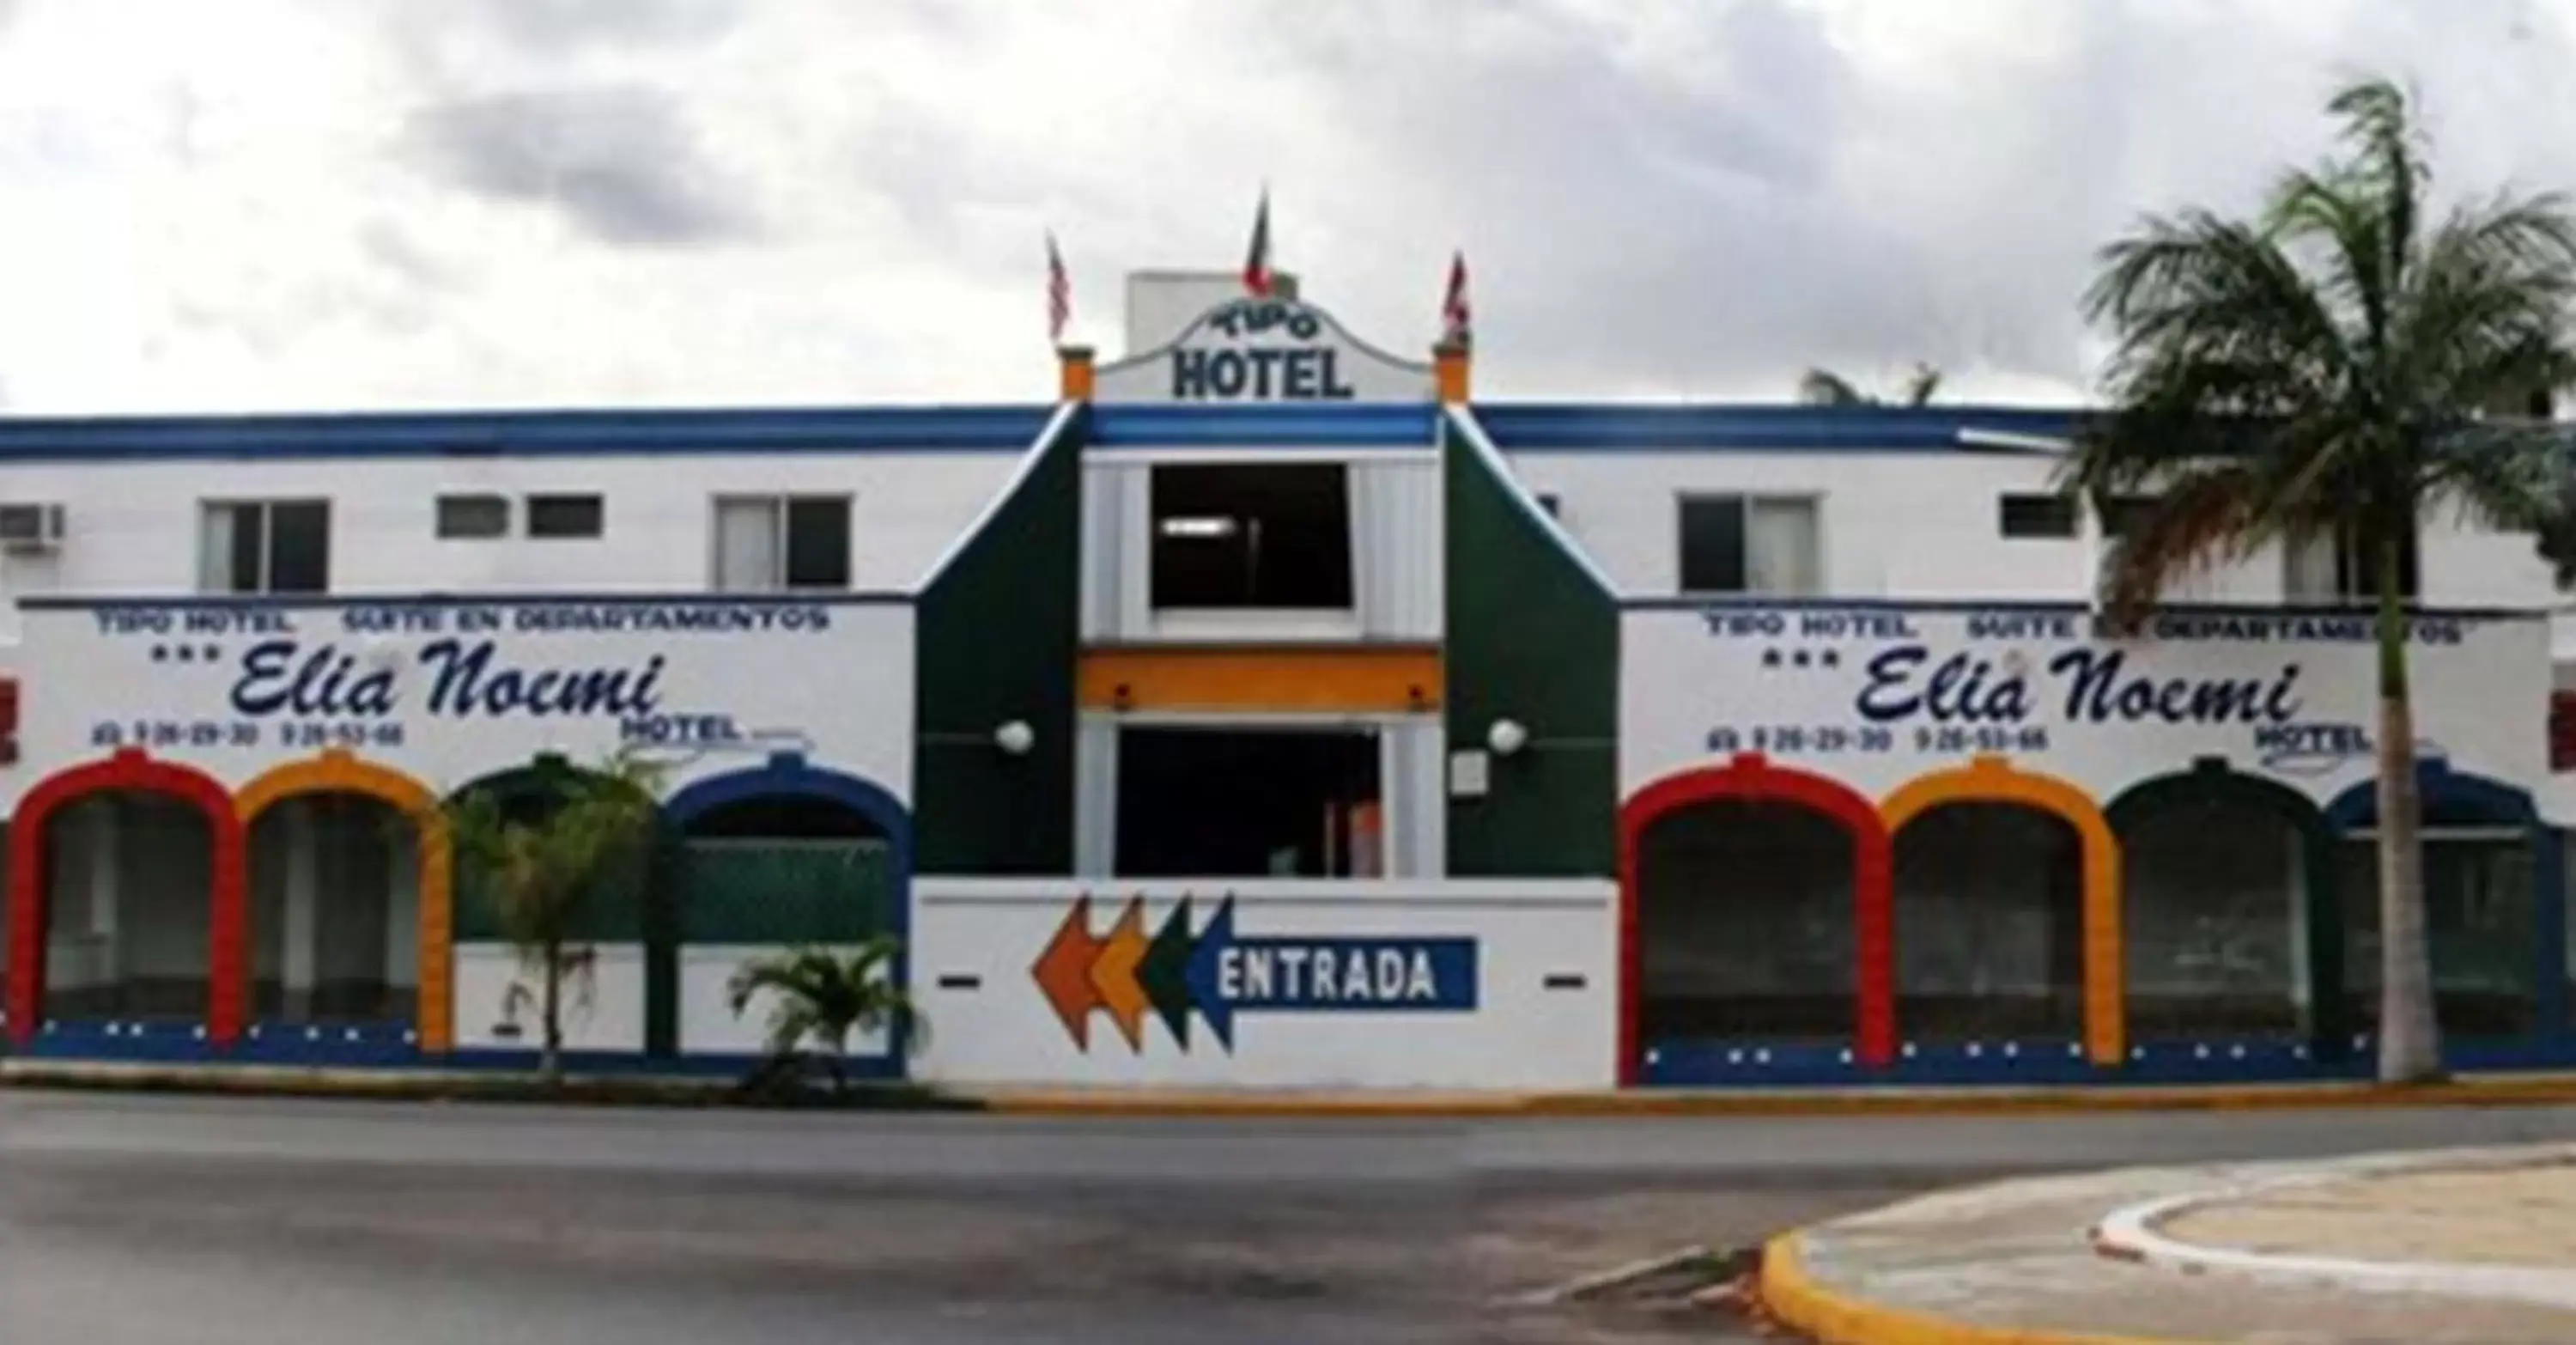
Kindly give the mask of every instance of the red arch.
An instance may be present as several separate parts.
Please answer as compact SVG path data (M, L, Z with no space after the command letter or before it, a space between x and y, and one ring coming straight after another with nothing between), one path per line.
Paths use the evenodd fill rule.
M1632 1086L1640 1063L1639 1018L1642 967L1638 933L1638 863L1640 843L1648 826L1667 812L1709 801L1768 801L1788 803L1818 812L1840 823L1854 840L1854 950L1858 965L1855 1058L1868 1065L1891 1063L1895 1054L1892 842L1879 810L1871 800L1828 776L1773 764L1760 753L1738 753L1724 766L1695 768L1661 778L1632 795L1621 809L1619 848L1619 937L1623 982L1620 1015L1620 1082Z
M36 1033L41 1019L46 917L45 830L55 810L93 793L129 791L171 795L203 812L212 831L208 1037L211 1043L225 1046L237 1040L246 1019L248 982L245 957L248 947L244 830L227 789L210 775L180 763L151 758L140 748L123 748L106 758L66 768L36 783L19 801L9 831L10 1032L21 1045Z

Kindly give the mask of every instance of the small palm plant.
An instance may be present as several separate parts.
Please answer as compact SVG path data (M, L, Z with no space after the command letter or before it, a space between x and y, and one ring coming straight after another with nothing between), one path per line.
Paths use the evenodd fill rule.
M763 1073L774 1076L817 1057L830 1077L836 1095L847 1089L847 1049L852 1033L891 1030L897 1043L926 1041L927 1025L891 973L902 946L893 936L877 935L849 950L805 946L745 963L728 983L731 1010L739 1018L764 991L771 996Z
M566 772L558 795L534 813L514 816L490 790L473 790L449 805L446 818L461 870L491 897L503 932L519 952L523 970L539 982L535 993L514 986L504 1008L515 1015L533 996L542 1026L539 1073L549 1085L562 1081L563 1013L567 990L586 1003L596 950L576 938L589 903L612 876L629 871L646 852L657 830L659 767L621 754L593 772Z
M1810 405L1829 407L1862 407L1888 405L1885 399L1862 391L1857 384L1839 374L1823 368L1810 368L1802 378L1799 387L1800 400ZM1939 369L1927 363L1917 363L1895 404L1916 409L1929 405L1940 389L1944 376Z

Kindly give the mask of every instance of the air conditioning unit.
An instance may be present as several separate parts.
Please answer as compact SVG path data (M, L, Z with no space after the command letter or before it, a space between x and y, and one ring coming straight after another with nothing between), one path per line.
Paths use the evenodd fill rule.
M0 549L12 554L39 554L52 552L60 546L65 532L65 510L62 504L0 503Z

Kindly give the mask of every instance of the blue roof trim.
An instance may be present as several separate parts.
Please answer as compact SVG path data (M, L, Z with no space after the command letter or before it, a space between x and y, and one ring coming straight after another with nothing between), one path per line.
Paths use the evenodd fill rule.
M1978 431L2048 438L2070 438L2086 413L2077 410L1998 407L1880 407L1830 408L1793 405L1479 404L1473 410L1489 436L1505 452L1578 451L1768 451L1965 452L1961 433Z
M751 606L784 607L889 605L914 603L916 594L887 590L745 593L528 591L503 592L448 591L375 594L283 594L231 595L185 594L29 595L15 599L17 609L39 611L88 610L170 610L461 606Z
M1088 446L1107 448L1233 446L1252 447L1405 447L1428 450L1435 447L1439 406L1428 403L1097 404L1089 411Z
M1617 600L1622 610L1739 611L1743 610L2088 614L2094 609L2078 600L1860 597L1855 598L1710 595L1628 595ZM2376 607L2369 604L2287 604L2169 602L2154 607L2153 614L2262 618L2290 617L2375 619ZM2547 608L2435 607L2409 605L2407 616L2459 620L2505 621L2544 620L2553 615Z
M1034 441L1057 408L1050 405L838 408L550 410L490 412L67 418L0 417L0 462L208 459L388 458L467 455L588 456L635 453L928 452L1020 451Z

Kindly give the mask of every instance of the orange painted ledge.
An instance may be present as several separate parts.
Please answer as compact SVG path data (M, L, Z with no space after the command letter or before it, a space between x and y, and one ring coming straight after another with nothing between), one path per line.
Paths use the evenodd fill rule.
M1123 647L1088 650L1081 657L1078 681L1080 705L1093 710L1224 712L1357 712L1402 713L1436 710L1442 704L1443 668L1438 648L1411 645L1374 647L1156 648Z

